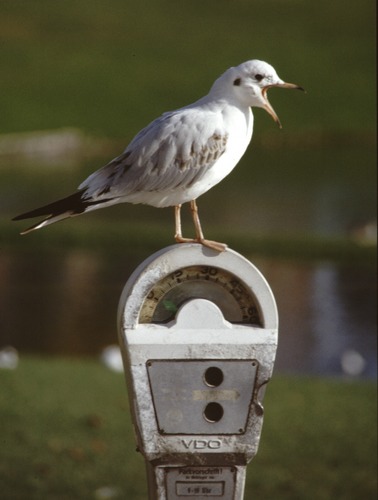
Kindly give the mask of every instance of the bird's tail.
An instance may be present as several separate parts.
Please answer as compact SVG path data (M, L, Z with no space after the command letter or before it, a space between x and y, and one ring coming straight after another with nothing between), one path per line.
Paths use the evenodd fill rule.
M94 203L87 199L83 199L84 190L81 190L67 197L52 203L14 217L13 220L15 221L42 216L47 216L43 220L21 232L22 235L41 228L69 217L79 215L84 212L85 212L89 205L94 205Z

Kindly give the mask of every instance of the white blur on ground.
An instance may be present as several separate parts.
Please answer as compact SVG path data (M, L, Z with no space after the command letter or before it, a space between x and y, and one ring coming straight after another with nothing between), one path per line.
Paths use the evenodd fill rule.
M119 346L115 345L110 345L105 347L101 353L100 358L101 362L109 369L115 372L119 373L123 372L123 366L122 357Z
M0 369L6 369L13 370L17 368L19 361L19 356L17 351L14 347L10 346L6 346L0 350Z
M353 376L357 376L361 375L365 368L366 362L364 358L358 351L351 349L344 351L341 357L341 366L343 371L346 375Z

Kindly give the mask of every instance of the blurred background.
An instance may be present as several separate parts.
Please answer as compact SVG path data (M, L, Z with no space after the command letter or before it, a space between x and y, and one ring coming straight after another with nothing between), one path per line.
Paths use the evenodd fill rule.
M269 97L284 126L281 131L266 112L256 109L254 135L248 151L232 174L198 201L205 236L222 241L251 260L264 273L276 297L280 318L280 336L276 374L371 380L376 377L376 134L375 1L363 0L358 2L289 0L154 0L67 0L63 2L14 0L0 3L0 98L0 349L10 345L22 356L97 358L106 345L117 343L116 312L121 289L136 266L152 253L173 243L173 210L127 205L109 208L66 221L21 238L19 232L29 224L10 222L15 215L71 194L87 175L119 154L138 131L163 112L189 104L207 93L214 80L229 67L256 57L272 64L282 79L305 87L307 94L271 89ZM348 498L342 495L294 496L279 483L289 498ZM184 234L190 235L193 230L188 213L184 220Z
M181 107L206 94L215 79L229 67L255 57L272 63L282 79L304 86L307 94L272 89L269 97L284 126L281 131L264 110L256 109L253 142L235 171L198 202L206 237L224 241L253 261L266 276L276 296L281 320L278 371L328 374L350 373L368 378L376 375L375 345L375 276L374 257L376 244L375 139L375 85L374 2L369 0L345 5L342 1L313 3L301 0L153 2L68 0L61 2L15 0L1 3L1 36L0 190L1 223L0 270L0 345L11 345L22 352L53 354L96 355L107 344L116 342L115 315L120 291L133 268L151 253L173 242L173 210L127 205L110 208L52 226L45 230L21 238L18 233L29 224L9 222L14 215L71 194L87 175L119 154L141 128L165 111ZM187 216L183 233L190 234L194 230ZM348 368L348 359L358 363Z

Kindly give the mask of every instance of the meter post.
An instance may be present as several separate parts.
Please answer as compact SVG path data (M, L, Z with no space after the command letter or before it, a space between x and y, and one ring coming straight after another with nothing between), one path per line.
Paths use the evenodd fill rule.
M199 244L180 244L165 248L146 259L129 278L121 295L118 314L118 329L133 422L138 448L145 458L150 499L167 500L198 500L214 496L226 500L243 500L247 465L257 453L262 427L264 410L262 404L266 386L272 376L278 340L278 316L274 297L266 280L254 265L231 249L218 253Z

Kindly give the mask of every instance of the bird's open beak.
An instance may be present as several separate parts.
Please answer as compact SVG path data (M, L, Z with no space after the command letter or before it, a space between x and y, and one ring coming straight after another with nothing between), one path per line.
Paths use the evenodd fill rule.
M265 104L264 109L271 115L274 120L279 126L281 128L283 127L282 126L278 117L276 113L270 103L267 96L267 93L270 88L274 87L290 89L295 89L303 91L305 91L302 87L295 84L283 82L282 83L278 83L265 86L262 90L262 94L264 98L265 102Z

